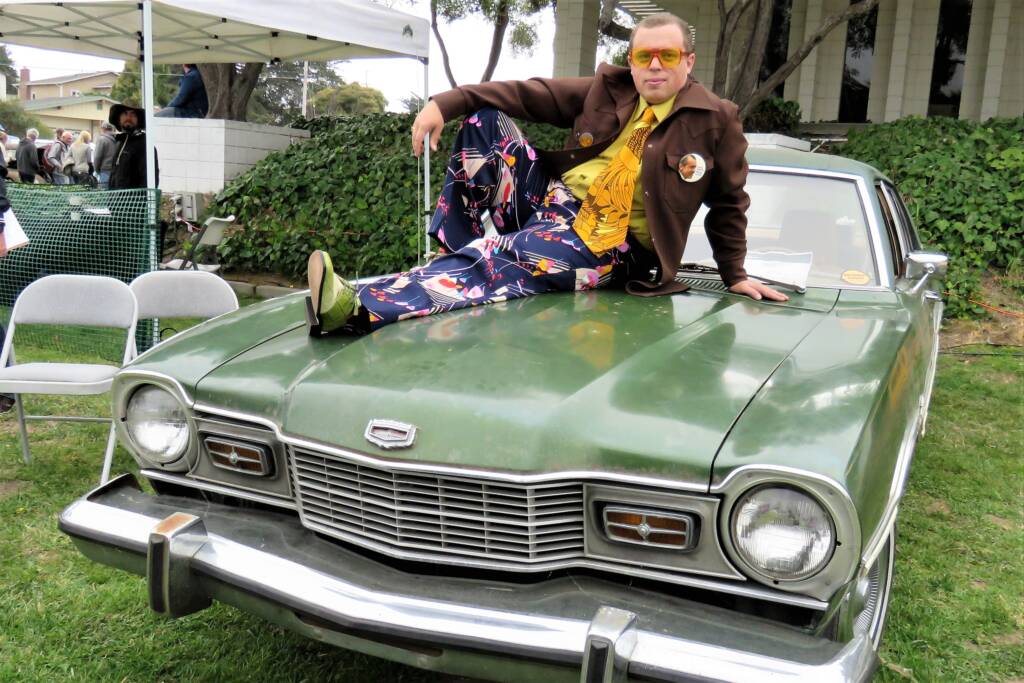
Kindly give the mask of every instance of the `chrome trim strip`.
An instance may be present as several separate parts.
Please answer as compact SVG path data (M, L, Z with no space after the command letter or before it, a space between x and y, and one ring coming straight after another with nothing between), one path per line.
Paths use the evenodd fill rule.
M140 469L140 475L148 478L216 493L231 496L285 509L297 510L296 504L292 501L240 490L227 485L216 484L194 478L171 474L150 469Z
M749 578L781 591L790 591L814 597L827 602L839 588L853 577L859 565L857 559L862 540L859 519L855 506L847 491L833 479L816 473L784 466L760 465L746 465L732 470L723 481L711 487L711 493L720 493L724 497L719 519L719 536L729 558L738 566L744 568ZM744 493L754 487L773 484L794 486L814 497L831 515L838 542L829 561L822 570L807 578L790 581L774 580L759 573L745 562L734 546L732 537L731 522L734 506Z
M868 232L875 264L878 286L859 286L826 287L837 289L860 289L876 291L892 289L894 283L887 269L883 267L885 263L883 248L881 241L881 228L878 223L875 213L872 209L871 195L866 179L859 175L833 171L775 166L768 164L750 164L749 171L756 171L830 178L854 182L857 187L868 228Z
M707 493L707 485L703 482L687 482L679 480L617 473L607 473L591 471L563 471L547 473L522 474L484 469L376 457L284 433L276 423L263 418L204 404L196 403L194 411L218 415L238 420L246 420L269 427L283 443L298 448L336 455L370 466L393 469L408 472L425 472L431 474L475 477L486 476L494 480L522 484L567 481L588 481L592 480L611 481L683 491Z
M525 613L429 598L365 586L353 579L318 571L289 559L208 532L187 564L189 571L200 579L196 584L214 592L218 584L250 589L247 594L259 603L322 616L337 623L357 624L381 633L416 639L458 651L462 648L577 666L582 663L592 622L583 619L552 614ZM855 637L828 661L812 664L751 653L736 648L690 640L686 636L636 629L636 644L626 665L630 674L656 680L673 681L689 679L762 683L767 677L774 681L819 681L827 683L865 680L875 664L874 652L867 636ZM60 529L88 545L145 552L151 530L162 520L80 498L60 514Z

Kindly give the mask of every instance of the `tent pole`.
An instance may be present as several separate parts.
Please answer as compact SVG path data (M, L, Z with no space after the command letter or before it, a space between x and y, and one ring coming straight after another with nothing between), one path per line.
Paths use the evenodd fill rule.
M154 114L154 62L152 0L143 0L142 7L143 39L143 63L141 67L143 79L143 85L146 135L146 160L147 188L156 188L156 180L154 142L156 124Z
M425 237L424 254L424 259L427 260L431 251L431 245L429 232L431 223L430 165L430 139L428 134L424 142L424 177L423 181L424 191L424 205L423 209ZM428 100L429 94L429 61L425 58L423 59L424 71L424 80L423 105L425 106Z

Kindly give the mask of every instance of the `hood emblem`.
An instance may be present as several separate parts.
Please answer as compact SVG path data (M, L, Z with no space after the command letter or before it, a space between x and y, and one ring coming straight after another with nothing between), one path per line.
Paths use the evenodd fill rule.
M372 419L368 424L364 435L367 440L377 446L384 449L395 449L412 447L417 429L414 425L386 419Z

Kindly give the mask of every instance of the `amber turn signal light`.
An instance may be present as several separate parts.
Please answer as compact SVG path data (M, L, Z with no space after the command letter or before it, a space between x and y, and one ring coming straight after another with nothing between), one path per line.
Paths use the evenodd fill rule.
M242 442L230 441L218 438L208 437L203 440L205 448L212 462L216 467L254 476L265 476L271 474L271 462L267 450L259 446Z
M685 513L672 513L615 506L608 506L603 509L604 530L607 537L613 541L666 549L687 550L695 546L696 539L696 524L693 516Z

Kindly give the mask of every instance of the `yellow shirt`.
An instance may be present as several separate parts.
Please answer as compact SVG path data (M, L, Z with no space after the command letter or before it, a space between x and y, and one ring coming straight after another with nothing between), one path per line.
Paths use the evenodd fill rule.
M575 197L582 202L588 190L598 176L625 145L642 113L649 105L641 96L637 105L628 123L614 142L597 156L566 171L562 176L562 180ZM635 189L629 224L629 232L647 249L653 250L653 245L648 231L641 183L638 177ZM651 107L655 115L655 121L652 130L671 112L675 100L674 96L668 100Z

